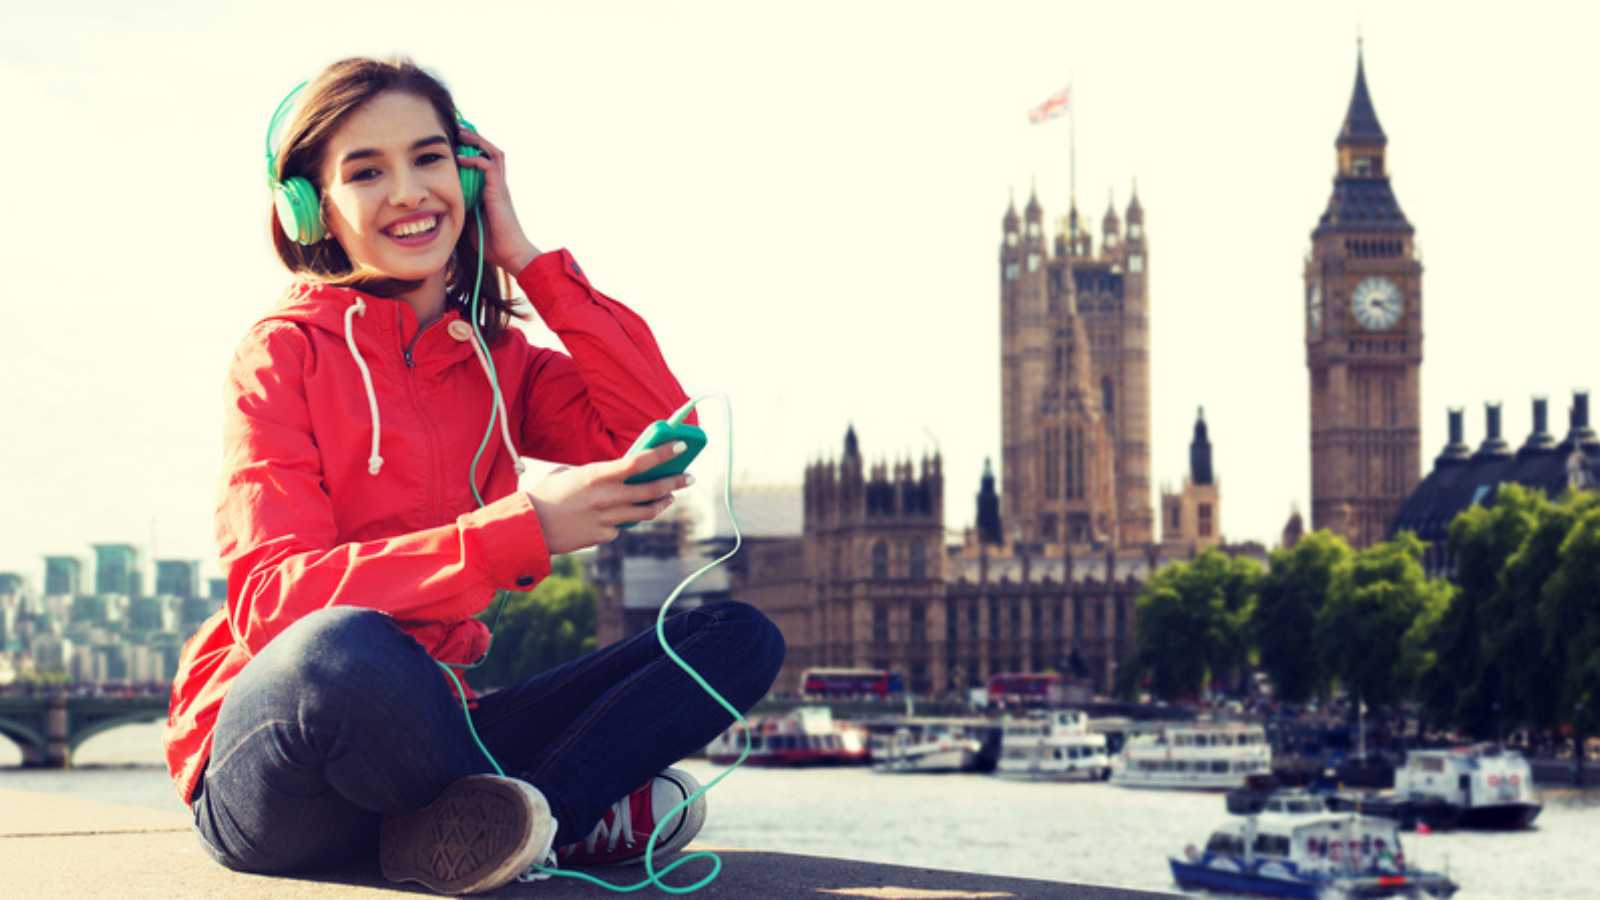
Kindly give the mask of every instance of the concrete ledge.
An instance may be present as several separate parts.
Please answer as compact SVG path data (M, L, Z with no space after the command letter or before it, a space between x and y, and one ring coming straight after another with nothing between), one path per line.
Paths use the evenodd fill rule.
M55 795L0 791L0 894L33 898L75 898L102 895L130 898L295 898L427 895L419 886L385 882L374 863L309 878L237 874L217 865L201 850L184 814L111 805ZM788 898L882 898L886 900L953 900L957 898L1098 898L1117 900L1171 896L1110 888L777 853L715 848L724 863L717 881L691 896L769 900ZM599 887L574 880L558 879L530 884L510 884L487 897L593 898L618 896ZM643 866L594 871L596 876L616 885L630 885L644 879ZM666 877L670 884L690 884L710 870L708 861L688 864ZM654 888L640 893L661 896Z

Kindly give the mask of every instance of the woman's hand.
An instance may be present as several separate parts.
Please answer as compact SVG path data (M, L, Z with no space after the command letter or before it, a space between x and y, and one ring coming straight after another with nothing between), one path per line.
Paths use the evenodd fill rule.
M640 484L624 484L626 479L649 470L672 458L686 447L678 442L648 450L635 456L557 470L528 492L540 521L547 547L552 555L570 552L613 540L619 534L619 525L653 519L673 503L672 492L692 484L692 476L676 475Z
M465 127L457 127L461 141L478 149L482 155L471 156L457 153L458 166L476 169L484 173L484 183L480 195L480 204L484 221L486 243L484 250L487 261L515 276L540 253L526 237L517 218L510 196L505 173L505 158L502 151L479 134ZM470 215L466 226L471 232L476 230Z

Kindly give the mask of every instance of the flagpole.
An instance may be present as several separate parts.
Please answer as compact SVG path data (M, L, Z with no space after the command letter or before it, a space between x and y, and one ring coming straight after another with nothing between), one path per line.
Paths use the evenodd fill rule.
M1069 210L1070 232L1070 240L1069 253L1076 249L1077 226L1076 219L1070 214L1076 208L1075 117L1075 111L1077 104L1074 81L1069 73L1068 101L1069 123L1069 181L1070 205Z

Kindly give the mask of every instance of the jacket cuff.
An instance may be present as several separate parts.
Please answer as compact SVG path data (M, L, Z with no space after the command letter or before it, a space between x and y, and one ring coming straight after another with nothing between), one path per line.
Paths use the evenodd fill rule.
M492 503L457 518L466 552L495 589L514 590L529 590L551 572L551 561L540 523L530 497L525 491L518 490Z
M516 280L541 317L547 317L563 300L576 299L592 300L593 289L582 269L566 249L561 248L538 255L516 276Z

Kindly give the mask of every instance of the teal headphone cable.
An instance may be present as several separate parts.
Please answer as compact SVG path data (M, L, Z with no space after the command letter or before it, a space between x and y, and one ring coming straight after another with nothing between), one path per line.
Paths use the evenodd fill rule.
M535 865L521 878L538 881L553 876L581 879L619 893L633 892L654 885L666 892L676 894L690 893L712 883L721 872L721 859L714 853L702 850L683 855L657 873L652 856L660 834L677 814L701 798L743 763L751 750L748 721L671 647L665 636L664 624L669 606L699 577L734 556L742 546L742 533L733 507L731 487L733 464L731 400L726 393L697 396L678 408L667 422L679 426L700 402L715 397L722 399L727 423L728 443L724 501L734 531L735 545L725 554L694 571L679 583L659 608L655 629L657 638L665 654L732 716L742 729L744 745L738 758L724 771L662 815L649 836L645 852L646 879L633 885L616 886L586 873ZM501 401L497 372L480 328L479 300L483 270L484 236L481 208L474 208L479 252L470 310L470 323L480 348L493 393L488 426L471 463L468 482L480 507L484 505L475 477L481 458L492 438ZM484 664L492 650L492 644L477 661L466 665L435 661L451 679L461 700L470 736L498 775L506 777L504 770L482 742L475 729L465 690L455 670L470 670ZM712 871L695 883L683 887L667 884L661 878L685 864L704 857L712 861ZM492 637L503 613L507 596L501 595L490 629Z

